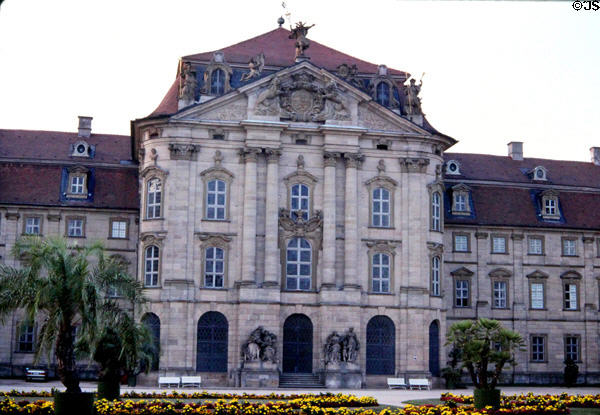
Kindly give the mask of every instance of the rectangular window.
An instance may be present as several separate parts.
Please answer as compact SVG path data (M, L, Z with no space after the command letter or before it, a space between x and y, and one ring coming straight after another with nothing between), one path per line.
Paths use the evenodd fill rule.
M161 180L155 178L148 181L147 186L147 201L146 199L147 208L146 215L147 219L155 219L161 217L162 190Z
M67 226L67 236L72 237L83 237L84 235L84 220L80 218L76 218L78 219L68 219Z
M215 220L226 220L226 181L216 179L207 182L206 201L206 219Z
M580 361L580 346L579 342L580 340L579 336L565 336L565 360L570 359L576 362Z
M455 280L455 307L469 307L469 280Z
M84 194L85 184L85 176L81 175L71 175L70 178L70 184L69 193L73 194L80 195Z
M466 195L462 193L457 193L455 194L454 195L454 210L459 212L463 212L467 211L466 204Z
M492 237L492 253L505 253L507 252L506 247L506 237L500 236L496 236Z
M28 217L26 218L25 227L25 231L24 233L28 235L39 235L41 232L41 218L39 217Z
M545 214L548 215L556 215L556 199L547 198L546 200L545 198Z
M34 329L33 325L22 325L19 330L19 335L17 343L17 351L19 352L32 353L34 350Z
M440 258L436 256L432 258L431 265L431 295L436 296L441 296L440 285L440 262L441 264Z
M224 249L216 247L207 247L205 251L205 269L204 286L208 288L223 288L224 284L225 260Z
M566 239L562 239L562 255L565 256L576 256L576 240L574 239L568 239L564 238Z
M504 281L493 281L493 304L494 308L507 308L507 283Z
M372 193L372 226L377 227L390 227L390 193L388 189L382 188L375 188Z
M126 239L127 237L127 221L121 220L112 220L111 223L111 238L120 239Z
M469 248L468 239L468 235L455 235L454 238L454 251L459 252L468 252Z
M544 284L539 282L535 282L530 284L530 288L531 308L534 309L544 309Z
M432 230L437 231L441 231L441 198L439 192L435 192L432 194L431 217L431 222L432 220L431 226Z
M546 362L546 336L534 335L531 338L531 362Z
M543 239L540 237L529 237L528 242L528 254L533 255L543 255Z
M577 283L564 283L564 310L578 310L577 297Z

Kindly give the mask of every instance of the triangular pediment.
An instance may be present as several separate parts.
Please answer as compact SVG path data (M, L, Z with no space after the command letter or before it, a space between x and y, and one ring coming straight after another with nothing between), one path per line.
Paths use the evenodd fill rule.
M431 136L429 132L392 111L376 103L369 95L330 72L307 62L302 62L245 85L222 96L187 107L172 116L171 120L192 121L229 121L236 122L248 120L294 123L298 122L363 128L366 133L370 131L383 131L406 135Z

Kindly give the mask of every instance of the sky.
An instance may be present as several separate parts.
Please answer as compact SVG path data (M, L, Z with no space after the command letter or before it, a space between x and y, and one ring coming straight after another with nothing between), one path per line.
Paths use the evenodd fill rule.
M381 0L362 1L286 0L284 10L281 0L228 1L78 0L5 0L0 7L0 128L77 131L77 115L93 116L93 132L130 134L130 120L146 116L156 108L174 80L180 56L218 49L275 29L279 15L291 13L285 25L300 20L314 25L308 38L364 60L412 73L418 79L423 75L422 106L432 126L460 141L449 151L506 155L509 141L524 141L524 157L533 157L590 161L589 148L600 144L600 11L574 10L572 2L470 1L415 1Z

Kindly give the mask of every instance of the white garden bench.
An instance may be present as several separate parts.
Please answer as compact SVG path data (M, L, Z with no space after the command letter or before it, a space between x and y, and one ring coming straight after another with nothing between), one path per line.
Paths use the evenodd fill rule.
M392 389L397 388L406 389L408 385L405 383L405 379L403 377L401 378L387 378L387 383L389 388Z
M159 377L158 382L159 387L165 386L167 387L171 387L171 385L175 385L175 387L179 387L180 385L180 377L172 377L167 376L163 377Z
M414 379L409 379L409 385L410 389L425 389L429 390L430 388L430 384L428 379L424 378L418 378Z
M190 386L191 387L200 387L201 385L201 376L182 376L181 379L181 386L184 387Z

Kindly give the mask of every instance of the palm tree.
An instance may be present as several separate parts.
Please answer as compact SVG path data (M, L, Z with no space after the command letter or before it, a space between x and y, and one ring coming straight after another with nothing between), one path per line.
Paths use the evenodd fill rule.
M68 394L81 392L75 357L76 348L93 355L104 327L131 314L133 308L145 302L141 285L128 275L122 262L105 256L102 246L99 242L83 248L69 243L63 238L57 237L43 239L39 237L24 237L16 243L12 251L14 257L20 260L22 266L18 268L0 264L0 317L3 321L9 313L23 308L29 321L43 317L35 358L37 362L43 350L49 355L53 349L57 363L57 373ZM108 298L107 293L114 288L120 295L119 299ZM74 338L74 327L77 327L77 343ZM126 339L126 347L132 347Z

